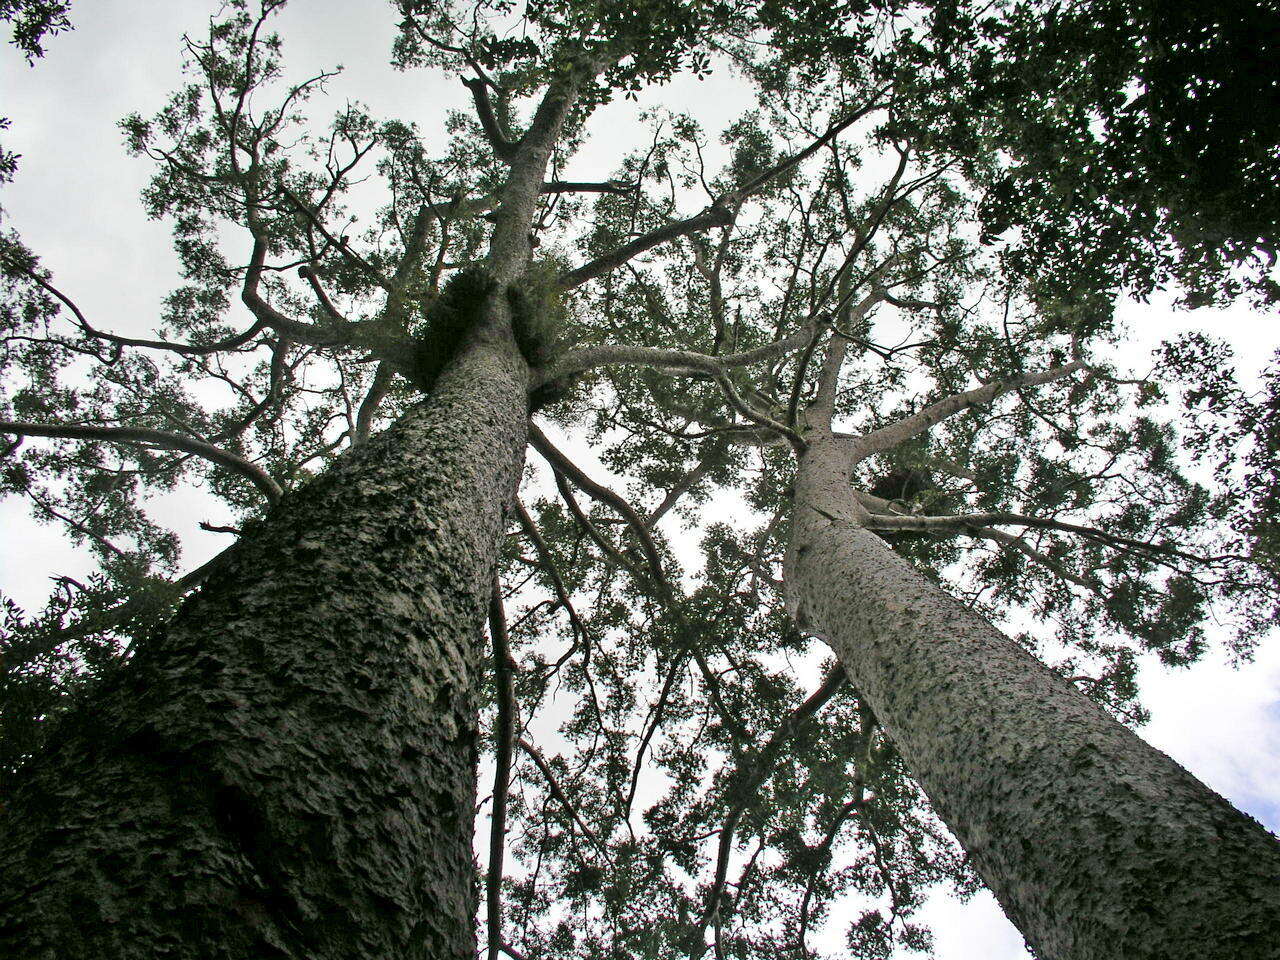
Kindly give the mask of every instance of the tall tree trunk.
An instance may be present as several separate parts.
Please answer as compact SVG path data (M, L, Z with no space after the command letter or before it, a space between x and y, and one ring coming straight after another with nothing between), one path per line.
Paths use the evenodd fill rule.
M1188 958L1234 960L1280 957L1280 843L1253 819L1240 812L1164 754L1151 747L982 618L952 599L858 523L839 458L830 439L813 443L801 463L786 574L789 606L803 627L828 640L931 800L1013 922L1044 960L1127 960Z
M32 762L0 813L0 956L31 958L130 958L469 959L474 956L475 875L472 860L479 627L490 591L505 509L519 478L527 427L526 366L508 339L475 343L444 373L429 399L280 504L238 547L163 633L140 645L118 677L60 726L47 753Z

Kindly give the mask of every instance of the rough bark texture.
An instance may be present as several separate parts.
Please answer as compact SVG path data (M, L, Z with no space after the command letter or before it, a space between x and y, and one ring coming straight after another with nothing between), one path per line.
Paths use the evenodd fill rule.
M471 958L474 954L475 876L472 857L479 626L490 590L503 513L518 480L526 432L526 367L513 349L483 343L469 349L443 374L431 398L282 503L184 607L165 633L140 646L131 662L92 703L60 727L48 753L31 764L0 817L0 956L31 958L416 958Z
M980 617L956 602L858 524L844 472L829 443L817 442L802 461L787 569L789 601L801 625L828 640L944 819L1010 917L1044 960L1127 960L1187 958L1237 960L1280 957L1280 843L1259 824L1233 807L1163 753L1151 747Z

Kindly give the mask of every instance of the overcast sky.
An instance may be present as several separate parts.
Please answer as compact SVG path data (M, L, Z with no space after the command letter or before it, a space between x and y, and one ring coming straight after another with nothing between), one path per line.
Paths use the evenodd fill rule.
M14 121L1 142L23 154L17 179L0 197L9 219L55 274L55 279L101 327L138 334L153 329L159 303L175 278L167 226L145 220L136 198L150 171L146 162L125 157L116 123L129 112L153 113L179 81L180 34L200 32L212 5L202 0L83 0L72 10L76 31L49 41L47 58L31 70L12 48L0 52L0 112ZM1193 668L1171 672L1149 662L1143 670L1144 695L1154 720L1139 733L1274 831L1280 831L1280 637L1264 639L1253 662L1233 671L1217 651ZM377 116L418 119L429 132L445 106L464 106L464 90L457 82L420 73L397 74L385 66L394 29L390 5L376 0L297 0L278 24L285 41L286 65L300 70L343 64L347 71L333 85L335 108L348 99L365 102ZM84 573L88 564L63 543L52 528L31 523L21 502L0 502L0 589L32 609L43 605L50 573ZM1125 354L1135 364L1160 339L1185 329L1202 329L1231 339L1251 372L1267 361L1277 346L1276 318L1242 310L1177 313L1158 303L1122 307L1135 335ZM935 928L940 960L1009 960L1026 957L1018 935L987 895L963 905L938 897L925 915ZM574 179L605 179L638 128L636 103L612 103L593 123L595 136L568 172ZM741 86L722 74L705 82L679 81L659 98L704 118L709 129L733 118L748 104ZM196 492L165 499L158 511L185 536L184 567L193 566L225 546L225 539L193 529L197 519L218 519L221 509Z

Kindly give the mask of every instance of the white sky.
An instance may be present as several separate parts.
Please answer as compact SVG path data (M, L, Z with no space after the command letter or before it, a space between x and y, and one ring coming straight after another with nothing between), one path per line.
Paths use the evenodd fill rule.
M47 57L33 70L8 46L0 55L0 112L14 121L0 143L23 154L16 182L0 196L10 221L54 272L56 281L100 327L138 334L152 330L160 301L174 282L168 227L144 219L137 197L151 171L147 162L125 157L116 123L129 112L154 113L179 81L180 35L187 30L198 36L213 5L203 0L83 0L72 9L76 31L49 41ZM1235 671L1215 652L1193 668L1170 672L1151 661L1143 668L1143 689L1154 720L1139 733L1274 831L1280 831L1280 642L1261 642L1255 661ZM344 64L347 72L332 84L334 110L348 98L369 104L375 116L421 120L424 131L438 130L442 107L467 105L461 83L425 73L397 74L386 66L394 29L391 5L373 0L297 0L279 21L289 72ZM30 607L40 607L47 594L47 575L87 569L50 528L31 523L21 502L0 501L0 589ZM1126 357L1137 364L1155 342L1183 329L1203 329L1233 341L1246 366L1255 371L1270 358L1279 340L1274 316L1251 315L1246 309L1176 314L1164 304L1121 308L1135 334ZM989 894L964 905L937 897L924 914L935 930L939 960L1014 960L1029 956ZM620 100L592 120L595 136L566 173L576 179L605 179L638 129L638 105ZM701 116L713 130L750 104L741 87L726 75L705 82L681 81L661 92L659 100ZM159 512L179 529L188 529L183 567L190 568L226 545L225 538L193 530L197 519L219 519L219 508L197 491L166 499Z

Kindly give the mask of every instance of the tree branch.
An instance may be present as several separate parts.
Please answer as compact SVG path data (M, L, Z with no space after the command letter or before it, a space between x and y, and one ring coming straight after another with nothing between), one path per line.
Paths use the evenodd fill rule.
M685 656L681 654L672 660L658 697L645 722L632 769L628 791L623 808L623 813L629 825L632 808L637 791L645 754L657 730L668 702L672 688L686 661Z
M586 825L579 815L574 805L560 785L551 767L534 746L528 741L522 738L516 742L533 761L545 779L551 793L582 832L596 847L603 854L605 850L598 835Z
M383 399L389 391L394 375L390 367L385 363L379 363L369 390L358 408L355 427L351 442L353 446L363 442L368 439L371 431L373 420Z
M259 288L265 264L267 246L265 240L255 236L254 244L241 292L241 300L262 326L267 326L287 336L295 342L320 346L329 346L350 342L350 331L324 328L294 320L274 308L261 296Z
M735 781L725 793L730 806L720 833L715 876L699 926L698 941L702 943L707 926L718 917L737 825L752 800L757 798L757 790L771 775L779 753L806 721L816 714L844 685L847 676L842 666L836 666L814 692L785 718L765 745L745 762L740 763L735 773Z
M509 162L514 158L518 146L507 138L495 114L488 92L488 82L480 78L463 78L462 82L471 92L479 121L487 139L498 157L503 160Z
M1057 576L1088 590L1096 592L1100 587L1097 583L1074 573L1045 553L1033 547L1022 538L999 530L987 528L971 528L963 532L975 537L989 539L1005 548L1022 554L1037 563L1047 568Z
M885 86L873 93L868 104L832 124L827 131L802 150L781 161L774 166L733 191L731 196L740 202L762 189L769 182L797 165L815 153L850 126L880 107L879 98L889 88Z
M802 162L852 124L877 108L882 90L873 95L872 102L832 125L827 132L805 148L735 189L717 198L703 211L691 217L657 228L586 264L562 275L560 281L562 288L571 289L614 269L653 247L677 238L709 228L731 224L743 202L762 189L768 182Z
M571 601L562 577L550 551L528 512L517 498L514 502L515 511L523 530L537 552L543 568L551 581L559 604L565 608L575 635L575 648L578 641L590 644L590 636Z
M847 330L851 321L861 321L884 297L883 288L876 288L859 302L856 307L851 304L853 289L848 271L844 269L839 282L840 300L835 309L835 317L846 328L842 331L837 324L833 324L833 330L819 376L817 390L810 409L815 421L809 426L823 433L829 433L835 412L836 396L841 371L845 362L851 337Z
M69 308L76 319L77 325L90 337L107 341L115 345L167 350L182 355L200 356L238 348L251 340L267 326L261 321L257 322L244 332L207 345L197 345L150 339L131 338L99 330L93 327L73 300L28 266L23 265L18 268L39 286Z
M615 269L648 250L674 239L709 228L729 225L734 217L734 209L718 199L701 212L691 217L659 227L584 265L561 275L560 284L563 289L571 289Z
M962 532L967 528L981 528L1006 525L1040 528L1075 533L1087 538L1116 546L1178 557L1196 563L1205 563L1205 558L1167 546L1122 536L1094 527L1010 512L980 512L977 513L935 516L903 515L885 516L872 514L863 523L868 529L884 531L916 531L929 533L958 531Z
M853 798L844 804L838 812L822 841L815 852L818 863L813 873L807 878L805 890L801 903L797 938L801 960L807 960L809 953L806 942L812 896L818 876L824 869L831 850L842 826L854 812L861 813L867 800L866 787L872 760L872 752L876 723L868 708L860 703L859 713L864 742L863 755L857 764L853 789Z
M0 432L26 436L113 442L122 444L174 450L198 456L241 475L254 484L272 505L276 505L284 491L268 473L256 464L204 441L174 433L146 428L22 423L9 421L0 421Z
M541 192L545 194L553 194L577 192L582 193L601 193L624 194L632 192L636 189L635 185L616 180L597 182L549 181L542 185Z
M530 251L530 230L551 154L562 127L577 98L581 84L600 69L602 62L590 58L564 64L567 69L548 85L536 110L510 161L511 173L500 190L487 261L495 280L505 283L514 281L523 270Z
M716 356L691 351L620 344L607 344L570 351L554 361L540 373L537 383L541 384L575 373L596 367L634 364L662 370L679 375L700 374L714 376L732 368L746 366L774 359L807 345L817 329L816 325L810 324L799 328L785 338L739 353Z
M680 499L709 473L714 465L707 459L702 459L695 468L686 473L667 493L661 502L645 519L646 525L651 528L668 512L673 508Z
M26 656L36 656L53 651L58 645L109 630L122 624L154 602L152 597L136 595L106 611L88 616L76 623L51 633L39 639L37 647L27 649ZM234 544L205 563L163 587L171 591L174 600L198 586L230 556Z
M375 284L388 292L393 292L392 284L374 267L353 250L343 237L336 237L332 235L316 211L290 190L282 187L281 192L299 212L301 212L326 241L362 270ZM255 242L255 252L258 247Z
M726 729L739 741L746 741L746 734L723 703L717 679L695 639L695 633L680 607L665 576L656 546L644 521L624 498L590 478L550 442L536 425L530 422L530 442L554 469L559 483L566 476L596 500L607 504L621 516L638 539L650 571L646 577L631 560L614 548L588 523L589 533L598 538L598 544L642 582L648 581L665 609L677 622L684 645L698 665L712 701Z
M914 414L865 435L855 441L860 459L892 448L924 432L947 419L971 408L988 403L1003 395L1023 387L1041 385L1059 380L1088 367L1081 360L1036 373L1027 374L1010 380L989 383L933 403Z
M333 323L340 326L349 326L351 321L337 310L322 285L315 271L308 266L303 266L298 269L299 276L306 281L311 288L317 301Z
M727 375L719 372L714 377L729 403L738 413L759 426L774 431L788 440L797 453L803 453L807 444L801 435L786 425L773 419L746 403L739 395Z

